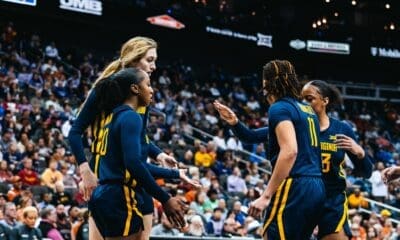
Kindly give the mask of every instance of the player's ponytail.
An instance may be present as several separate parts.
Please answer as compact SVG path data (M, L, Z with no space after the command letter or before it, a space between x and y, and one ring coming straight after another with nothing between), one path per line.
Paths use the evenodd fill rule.
M122 100L122 95L120 87L117 81L115 80L113 75L110 76L105 78L101 81L95 86L96 100L97 105L96 106L99 111L97 112L103 112L107 114L111 112L113 108L117 106L122 103L123 99Z
M99 112L103 112L107 114L111 112L114 108L124 103L123 102L134 94L131 89L132 84L138 84L145 79L145 72L137 68L124 68L99 82L95 87L96 99L97 107Z

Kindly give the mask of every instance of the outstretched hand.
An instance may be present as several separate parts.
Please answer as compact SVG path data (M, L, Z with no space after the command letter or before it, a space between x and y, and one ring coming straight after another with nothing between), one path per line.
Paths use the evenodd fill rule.
M163 152L159 154L156 159L160 164L163 167L172 168L177 169L178 167L178 163L175 158Z
M238 123L238 119L236 115L230 108L225 105L221 104L220 102L216 100L213 104L215 108L218 112L222 120L226 121L229 125L235 125Z
M180 169L179 171L180 179L186 183L190 184L192 186L197 189L201 188L202 186L199 182L199 181L189 178L186 174L187 169Z
M400 178L400 167L390 167L385 169L381 172L381 174L382 180L386 183L388 183L396 179Z

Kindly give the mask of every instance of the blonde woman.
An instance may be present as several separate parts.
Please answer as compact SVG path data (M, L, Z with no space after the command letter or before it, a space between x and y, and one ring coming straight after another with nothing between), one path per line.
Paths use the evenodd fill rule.
M79 165L79 168L83 179L84 197L88 200L97 184L98 172L101 154L100 149L103 138L101 129L104 127L104 119L98 118L97 107L96 95L95 91L91 91L85 101L77 118L72 127L68 138L73 152ZM103 71L101 75L94 84L94 87L108 77L117 72L125 68L134 67L141 69L149 75L156 69L157 51L157 43L152 39L145 37L134 37L123 44L120 53L120 57L109 64ZM153 177L172 178L179 178L190 183L194 183L185 175L184 171L156 167L155 165L147 164L146 160L148 156L157 160L165 166L176 167L176 162L174 158L164 153L154 144L148 138L146 132L146 127L148 115L148 107L142 107L137 109L143 121L141 136L141 159L146 165ZM143 216L144 229L142 232L142 239L148 239L150 234L152 223L153 204L152 197L142 189L141 194L144 203L141 209ZM90 165L85 156L81 137L84 132L90 125L94 138L91 147L91 151L93 155ZM89 219L90 228L90 239L101 239L97 231L93 231L94 227L93 219ZM152 196L156 198L159 196Z

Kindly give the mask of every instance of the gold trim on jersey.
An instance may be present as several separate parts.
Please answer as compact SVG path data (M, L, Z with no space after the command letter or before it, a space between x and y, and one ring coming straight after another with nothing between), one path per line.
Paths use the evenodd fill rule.
M287 180L285 179L280 185L277 190L276 195L275 193L275 198L272 209L271 210L270 214L265 224L264 225L262 232L262 235L264 235L267 228L272 221L274 217L277 210L278 205L280 196L281 194L282 189L285 184Z

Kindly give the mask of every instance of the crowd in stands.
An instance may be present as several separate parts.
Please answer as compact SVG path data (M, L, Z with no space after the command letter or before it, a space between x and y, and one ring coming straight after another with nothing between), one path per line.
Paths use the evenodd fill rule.
M19 33L18 28L11 23L1 25L0 55L0 231L10 230L17 234L23 234L27 231L52 239L87 239L87 214L86 204L78 190L79 172L69 148L67 136L75 115L103 66L90 52L81 57L57 49L57 44L35 34ZM269 175L260 169L268 169L266 144L251 145L239 141L220 119L212 104L213 100L218 99L232 108L249 127L264 127L268 121L267 108L259 92L259 76L236 77L226 73L220 67L211 66L206 78L199 79L197 69L179 61L168 65L158 66L157 72L151 76L155 95L148 127L149 135L155 143L178 160L189 166L190 177L200 181L203 187L196 190L185 184L159 179L158 183L167 189L173 195L180 196L190 207L186 215L188 226L184 229L174 229L163 213L160 203L155 202L153 235L233 236L259 237L262 221L246 215L248 204L262 193L268 181ZM343 106L330 112L332 116L340 118L353 126L361 144L375 160L376 166L370 179L362 179L353 174L351 165L346 166L348 185L349 219L354 240L365 239L400 239L400 226L390 219L400 219L399 213L389 209L384 209L365 200L369 198L400 208L400 185L397 181L386 186L379 175L384 166L400 165L400 128L399 107L388 102L345 101ZM91 143L91 134L89 130L82 138L87 149ZM210 138L193 130L191 125L214 136ZM242 155L239 150L246 150L260 157ZM360 212L360 207L373 213Z

